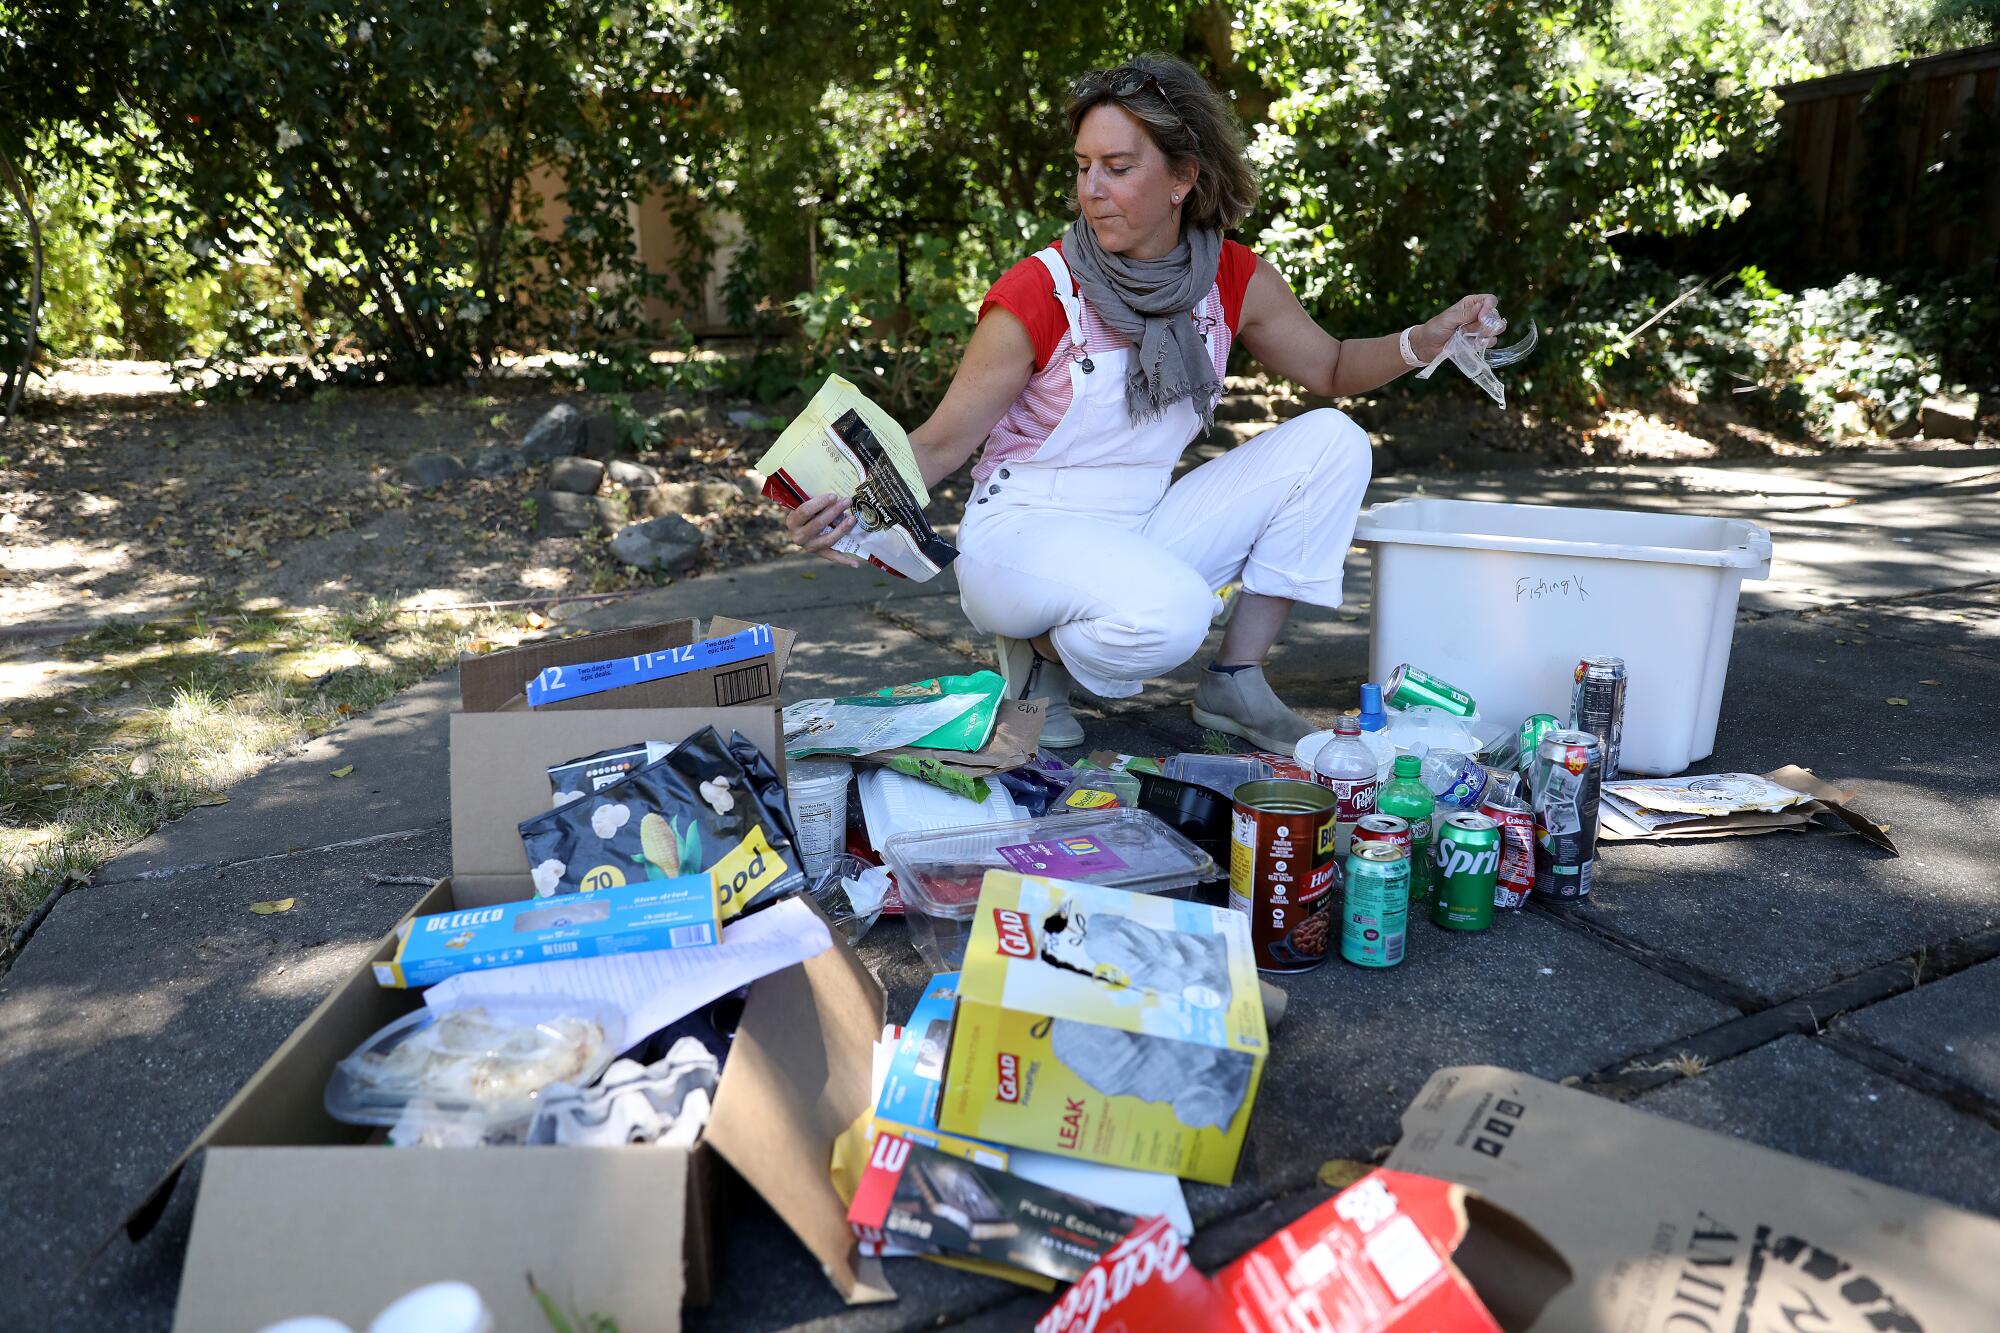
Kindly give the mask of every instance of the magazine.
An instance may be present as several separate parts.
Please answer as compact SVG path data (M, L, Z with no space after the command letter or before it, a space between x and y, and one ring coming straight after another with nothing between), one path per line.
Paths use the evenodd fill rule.
M865 559L892 574L925 582L954 560L958 551L934 532L923 513L929 499L905 432L896 422L847 381L832 374L802 412L755 465L766 476L763 494L792 510L817 494L837 493L851 499L855 525L832 549Z

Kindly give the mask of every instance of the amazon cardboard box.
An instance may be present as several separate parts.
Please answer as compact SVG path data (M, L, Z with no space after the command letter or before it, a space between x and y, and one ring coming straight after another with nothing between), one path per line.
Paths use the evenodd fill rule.
M392 1148L326 1114L322 1097L333 1066L376 1030L422 1003L421 992L379 987L371 968L394 950L395 932L280 1047L170 1169L124 1226L135 1238L151 1228L189 1157L207 1150L174 1325L191 1333L249 1333L287 1316L315 1313L362 1327L395 1297L425 1282L457 1278L477 1287L506 1330L547 1327L528 1287L529 1276L564 1309L613 1315L624 1333L678 1329L682 1304L707 1300L716 1244L713 1198L722 1158L788 1223L850 1302L888 1298L878 1267L860 1258L828 1171L834 1138L869 1107L872 1046L883 1025L883 992L836 931L830 951L753 984L701 1144L691 1151L659 1147ZM744 732L783 766L776 693L792 635L779 630L762 695L720 704L711 672L641 687L674 686L645 707L626 707L625 690L593 697L599 706L530 713L505 707L542 667L675 646L699 636L693 621L541 645L461 664L463 712L451 718L453 872L411 910L419 915L529 898L534 892L515 824L550 805L545 766L635 739L676 740L703 725Z
M1535 1333L1688 1333L1811 1329L1818 1333L1937 1333L1993 1327L2000 1300L2000 1221L1508 1070L1479 1066L1439 1070L1403 1115L1403 1136L1385 1166L1460 1183L1524 1222L1555 1248L1574 1275L1534 1323ZM1836 1114L1832 1107L1813 1107L1801 1114Z

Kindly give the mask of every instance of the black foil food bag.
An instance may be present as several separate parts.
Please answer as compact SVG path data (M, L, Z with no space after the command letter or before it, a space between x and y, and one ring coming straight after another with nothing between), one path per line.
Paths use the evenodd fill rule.
M804 887L804 875L786 826L770 819L754 779L710 726L680 742L671 754L611 785L524 822L519 827L539 897L714 871L725 922Z

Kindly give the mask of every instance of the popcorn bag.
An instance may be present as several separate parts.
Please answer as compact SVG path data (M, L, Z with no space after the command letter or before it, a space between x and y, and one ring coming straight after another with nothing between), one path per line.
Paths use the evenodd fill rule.
M1244 1138L1268 1046L1246 919L1227 909L1054 879L991 870L984 878L965 959L939 1127L947 1132L1220 1184L1230 1183Z

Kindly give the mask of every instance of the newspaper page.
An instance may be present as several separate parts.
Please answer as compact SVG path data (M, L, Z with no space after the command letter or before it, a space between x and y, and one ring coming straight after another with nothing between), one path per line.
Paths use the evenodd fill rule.
M843 377L831 375L799 416L755 465L767 478L763 493L791 510L816 494L837 493L850 498L856 525L835 547L837 551L865 559L895 575L926 582L954 560L958 551L933 531L923 512L929 498L904 430Z

